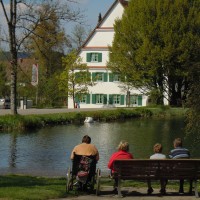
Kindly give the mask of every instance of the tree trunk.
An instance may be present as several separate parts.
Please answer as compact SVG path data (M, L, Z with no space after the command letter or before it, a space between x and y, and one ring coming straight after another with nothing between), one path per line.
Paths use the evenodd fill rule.
M11 61L11 66L12 64L11 69L11 113L12 115L16 115L17 113L17 63L16 59L17 61L17 57L14 61Z
M181 81L176 82L178 81L171 83L171 87L170 85L171 90L170 99L170 105L173 106L178 106L178 107L182 106L182 101L181 90L182 86Z
M17 2L16 1L12 2L10 7L11 11L10 10L11 16L10 15L11 21L8 22L9 36L9 44L11 56L11 62L10 60L11 66L11 113L12 115L16 115L17 113L17 64L18 66L17 60L18 60L17 56L17 51L16 34L16 8Z

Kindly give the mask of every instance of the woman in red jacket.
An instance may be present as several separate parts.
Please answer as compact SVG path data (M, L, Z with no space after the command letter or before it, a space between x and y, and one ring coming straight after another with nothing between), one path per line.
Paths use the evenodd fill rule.
M109 169L111 169L111 176L113 172L114 173L115 170L114 169L113 164L115 160L124 159L133 159L133 155L130 153L129 152L129 146L128 142L124 141L121 141L118 146L118 151L112 154L109 161L108 166ZM114 188L114 192L118 191L117 190L117 180L115 180Z

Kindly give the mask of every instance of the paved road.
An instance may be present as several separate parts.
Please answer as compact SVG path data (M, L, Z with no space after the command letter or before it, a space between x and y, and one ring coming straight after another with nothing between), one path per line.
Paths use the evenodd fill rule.
M73 109L62 108L56 109L36 109L32 108L30 109L18 109L18 114L22 115L37 114L48 114L59 113L74 112L87 111L102 110L106 110L111 109L109 110L115 109L117 108L89 108ZM2 115L11 114L11 113L10 109L0 109L0 115Z

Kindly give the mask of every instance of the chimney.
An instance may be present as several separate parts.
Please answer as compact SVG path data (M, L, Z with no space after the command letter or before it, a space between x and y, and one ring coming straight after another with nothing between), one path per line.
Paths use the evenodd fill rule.
M100 12L98 18L98 23L100 23L102 19L101 14Z

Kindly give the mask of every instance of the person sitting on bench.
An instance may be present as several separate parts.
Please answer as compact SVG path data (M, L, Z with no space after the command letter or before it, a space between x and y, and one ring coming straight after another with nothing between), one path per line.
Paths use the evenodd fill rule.
M175 148L171 150L169 156L169 158L174 159L188 159L190 158L190 154L189 150L183 147L182 146L182 139L180 138L176 138L173 143L174 147ZM180 179L179 193L182 194L184 194L184 180L182 179ZM190 183L189 194L193 193L192 192L192 180L190 180Z
M162 155L162 145L160 143L156 143L153 148L154 152L154 153L151 157L150 155L150 159L166 159L166 157L163 153ZM161 187L160 192L162 195L166 193L166 189L164 188L166 188L167 180L165 180L161 179L160 181ZM152 181L148 180L148 188L147 192L148 194L152 194L153 190L153 188L151 186L151 182Z
M133 159L133 155L130 153L129 152L129 146L128 142L124 141L121 141L118 146L118 151L112 154L108 163L108 168L111 169L111 176L115 171L113 165L113 164L115 160L124 159ZM117 192L118 181L119 180L115 179L114 187L114 191L112 192Z

